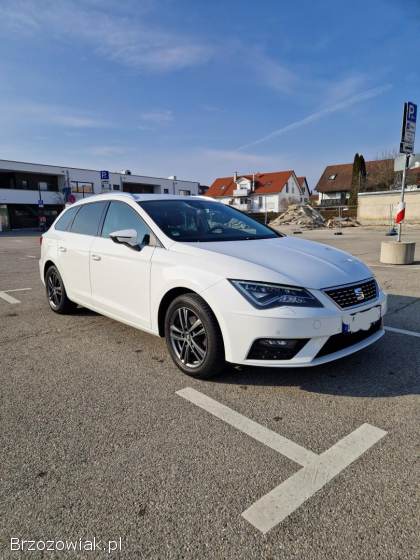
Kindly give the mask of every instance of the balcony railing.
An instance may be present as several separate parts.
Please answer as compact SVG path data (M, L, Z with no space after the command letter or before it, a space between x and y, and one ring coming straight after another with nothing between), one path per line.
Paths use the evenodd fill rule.
M347 203L348 203L348 198L346 202L345 200L340 199L336 199L330 198L332 199L322 199L318 204L321 206L345 206L347 201Z
M234 190L233 191L233 196L239 196L241 197L246 196L249 194L250 190L249 188L238 188Z

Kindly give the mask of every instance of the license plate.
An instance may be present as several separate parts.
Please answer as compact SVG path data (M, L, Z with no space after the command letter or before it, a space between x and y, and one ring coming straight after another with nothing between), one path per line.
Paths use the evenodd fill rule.
M357 332L361 330L368 330L372 324L378 321L381 317L381 306L376 306L368 310L344 316L342 320L342 333L352 333Z

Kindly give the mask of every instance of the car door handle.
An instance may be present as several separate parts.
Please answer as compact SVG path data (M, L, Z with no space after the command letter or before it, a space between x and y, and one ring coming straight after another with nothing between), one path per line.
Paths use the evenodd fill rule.
M60 252L66 252L67 250L67 248L63 246L59 246L58 249Z
M100 256L96 254L92 254L92 260L99 261L101 260L101 256Z

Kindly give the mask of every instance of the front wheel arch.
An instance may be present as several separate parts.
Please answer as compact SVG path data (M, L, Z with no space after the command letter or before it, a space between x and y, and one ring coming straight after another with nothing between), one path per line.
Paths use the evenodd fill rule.
M55 263L51 260L47 260L44 265L43 272L43 277L45 282L45 280L48 269L52 266L56 267L58 269Z
M192 290L185 287L177 287L170 290L164 295L160 303L158 311L158 328L159 336L163 338L165 335L165 318L167 310L174 299L179 296L189 293L199 295Z

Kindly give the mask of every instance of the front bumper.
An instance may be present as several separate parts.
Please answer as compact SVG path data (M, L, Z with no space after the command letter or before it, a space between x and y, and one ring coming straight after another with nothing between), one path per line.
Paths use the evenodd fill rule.
M381 317L385 315L387 308L387 296L379 289L377 298L359 306L344 310L340 308L321 291L310 290L325 306L321 308L282 307L262 311L254 309L237 291L221 282L204 291L202 294L214 311L223 335L226 361L237 364L264 367L307 367L314 366L338 359L358 351L379 340L385 332L382 324L369 336L339 350L323 355L321 350L331 337L341 334L343 330L343 323L349 315L368 310L374 307L380 307ZM255 341L262 338L273 339L307 339L306 343L290 360L248 359L250 351Z

